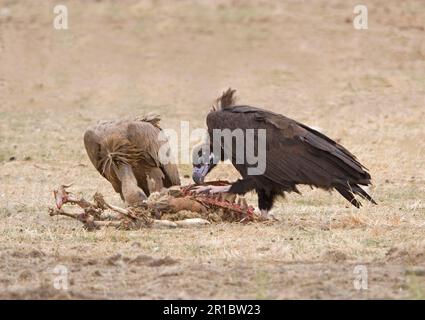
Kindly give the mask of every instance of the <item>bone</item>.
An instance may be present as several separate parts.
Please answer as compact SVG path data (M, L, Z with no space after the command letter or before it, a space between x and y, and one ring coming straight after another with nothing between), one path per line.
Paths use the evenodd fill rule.
M183 228L190 227L196 227L201 226L210 225L210 222L207 220L199 218L193 218L189 219L185 219L180 221L175 221L175 224L179 227Z
M95 200L99 207L100 206L108 208L113 211L126 216L133 219L137 219L137 217L130 212L132 211L116 206L112 205L106 202L103 197L100 193L96 193L94 197Z
M131 215L130 211L123 208L117 206L111 205L105 202L106 207L116 212L126 216L131 216L129 217L135 218Z
M248 206L246 199L244 197L240 197L241 201L241 207L244 211L245 210L249 207Z
M66 212L61 209L53 208L49 208L49 215L52 216L58 216L60 215L70 217L78 220L78 216L81 214L74 213L70 213Z
M69 217L77 220L83 223L85 227L89 230L97 229L103 225L103 221L95 221L93 217L93 216L90 215L85 213L86 212L80 213L72 213L66 212L62 209L53 208L49 208L49 215L52 216L56 216L60 215Z
M54 194L56 202L58 209L60 209L62 205L66 203L70 203L79 205L82 209L92 206L92 204L87 201L83 198L78 198L73 194L67 191L67 187L68 189L72 184L70 185L61 185L57 188L54 190Z
M152 228L160 229L167 228L177 228L177 224L175 222L168 220L154 220L152 226Z

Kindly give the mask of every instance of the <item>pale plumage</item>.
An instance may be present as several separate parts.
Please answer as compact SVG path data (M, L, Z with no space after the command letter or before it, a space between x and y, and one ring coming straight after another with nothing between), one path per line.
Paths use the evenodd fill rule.
M85 132L84 142L87 153L91 161L100 174L106 178L112 185L115 191L130 205L137 205L147 198L151 192L160 190L164 187L169 187L173 185L179 185L180 181L177 166L171 163L161 164L159 157L160 148L169 148L167 142L158 139L161 130L158 116L148 116L143 118L108 121L102 121Z

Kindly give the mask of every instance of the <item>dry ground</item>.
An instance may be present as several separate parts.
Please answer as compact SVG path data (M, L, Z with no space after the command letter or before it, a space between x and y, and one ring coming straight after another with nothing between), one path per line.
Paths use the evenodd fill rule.
M301 1L106 1L63 1L69 8L69 31L57 31L52 28L54 1L22 1L0 0L0 298L389 298L425 298L425 128L425 6L422 0L385 0L363 1L369 8L369 30L357 31L352 26L354 1L337 0ZM52 204L52 188L59 183L71 182L87 196L99 191L120 204L110 185L92 168L84 151L82 137L85 128L100 119L139 115L151 110L163 114L163 127L179 129L180 120L189 120L192 128L201 127L212 100L227 86L237 87L241 102L263 106L319 128L354 152L371 171L375 185L370 191L380 206L365 205L360 211L349 207L339 195L304 189L303 196L290 195L274 208L281 221L270 226L222 224L194 230L84 231L79 223L63 218L48 218L47 207ZM59 264L69 269L69 291L53 289L54 275L52 271ZM368 271L368 290L354 289L354 267L365 264ZM214 177L235 179L234 172L223 164ZM180 165L182 176L191 172L188 166ZM255 204L255 194L248 197Z

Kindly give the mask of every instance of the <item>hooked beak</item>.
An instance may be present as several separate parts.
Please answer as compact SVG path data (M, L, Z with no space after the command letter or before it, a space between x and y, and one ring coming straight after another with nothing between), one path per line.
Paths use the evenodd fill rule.
M210 164L204 164L199 167L194 167L193 169L193 173L192 177L193 181L197 184L202 184L204 181L205 177L208 173L209 172Z

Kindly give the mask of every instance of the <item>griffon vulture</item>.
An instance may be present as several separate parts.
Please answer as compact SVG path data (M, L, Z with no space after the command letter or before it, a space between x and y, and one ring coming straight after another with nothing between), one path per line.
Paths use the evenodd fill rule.
M208 152L203 148L194 150L193 180L198 184L203 183L205 176L216 166L217 162L228 159L243 177L229 186L198 186L198 192L207 192L211 193L224 192L242 194L254 190L258 196L258 205L263 217L268 217L268 211L272 208L275 198L285 192L298 192L297 185L302 184L327 190L335 189L354 206L358 208L362 205L354 196L358 195L376 204L375 202L360 185L366 186L371 184L371 177L366 168L345 148L323 134L305 125L279 114L262 109L246 105L236 105L234 97L235 90L229 89L224 92L208 115L206 120L208 128L209 139ZM257 175L249 175L248 170L251 166L244 156L244 161L236 161L237 146L234 138L228 147L221 137L215 143L219 145L214 149L214 132L227 129L232 132L238 128L245 132L249 129L254 132L254 147L258 144L259 129L265 129L265 160L264 173ZM220 154L214 154L214 150L220 150ZM253 151L257 153L262 151L257 148Z
M148 197L151 192L160 190L164 187L181 184L176 164L162 164L159 160L159 151L167 142L158 140L161 130L158 116L148 116L144 118L131 120L102 121L85 132L84 142L87 153L91 161L100 174L110 182L115 190L128 205L136 206ZM166 144L165 148L170 147Z

